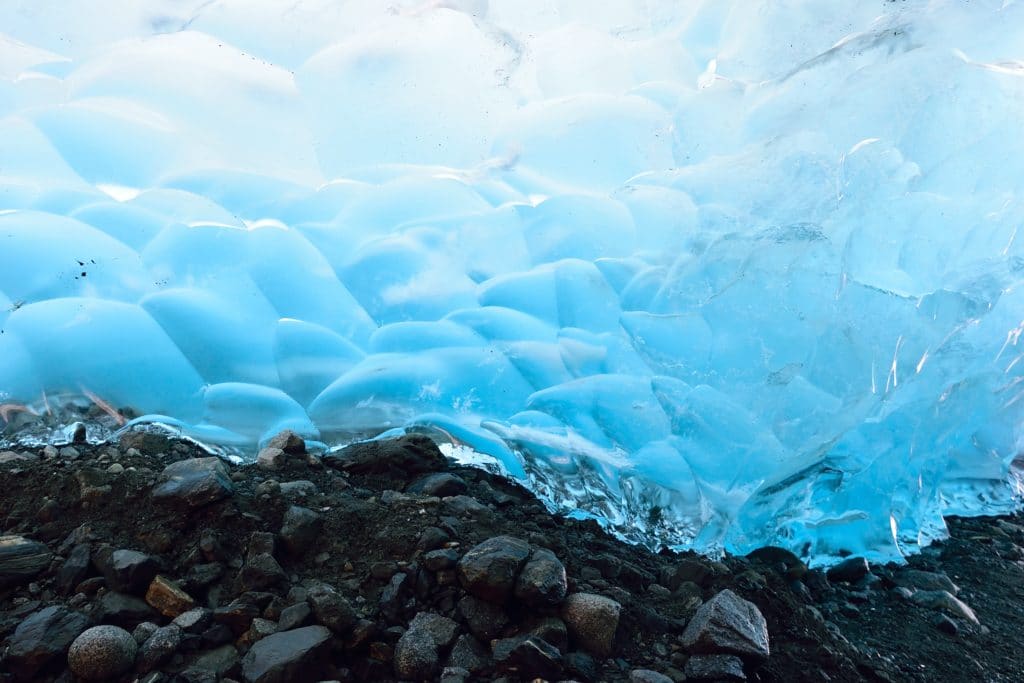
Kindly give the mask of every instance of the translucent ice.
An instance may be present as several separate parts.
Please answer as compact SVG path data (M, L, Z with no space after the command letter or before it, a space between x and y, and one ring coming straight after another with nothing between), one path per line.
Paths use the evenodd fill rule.
M210 443L251 451L285 427L329 446L396 430L429 431L459 453L489 457L565 512L594 517L627 539L718 553L780 544L817 563L851 553L892 560L944 534L943 515L1003 512L1018 507L1024 488L1016 462L1024 440L1024 59L1024 4L1013 0L872 2L716 0L595 3L589 0L305 0L288 6L269 0L105 0L93 3L11 0L0 4L0 402L50 408L49 396L74 394L128 409Z

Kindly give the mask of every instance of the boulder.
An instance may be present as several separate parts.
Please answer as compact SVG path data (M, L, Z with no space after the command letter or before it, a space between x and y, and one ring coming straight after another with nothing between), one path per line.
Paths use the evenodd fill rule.
M216 457L181 460L164 468L158 484L152 494L156 501L182 509L191 509L201 507L229 496L233 493L233 485L223 461Z
M498 536L486 540L466 552L458 563L457 570L459 579L463 587L470 593L484 600L497 603L504 603L512 594L520 571L530 555L530 547L525 541L511 536Z
M367 441L353 444L337 452L326 455L323 460L325 464L357 474L387 474L404 479L412 475L440 471L446 467L446 459L434 442L427 437L415 434L410 434L394 439Z
M443 616L431 613L421 612L414 617L407 631L399 638L394 651L394 665L396 674L401 678L418 680L435 676L440 666L440 650L452 644L458 633L457 623Z
M160 565L156 558L138 551L127 549L112 550L108 547L97 550L94 554L93 561L106 580L108 588L115 591L139 595L144 593L160 569Z
M564 599L568 590L567 578L564 566L552 552L544 549L535 549L522 569L517 579L514 591L515 596L529 606L540 607L560 604Z
M567 598L562 607L562 617L566 624L570 635L582 648L600 657L607 657L612 651L621 612L621 605L612 599L598 595L586 593L574 593Z
M137 643L130 633L120 627L109 625L102 625L87 629L75 639L68 650L68 666L74 674L88 681L104 681L114 679L127 671L133 666L138 648Z
M732 654L754 662L762 662L770 655L767 625L763 616L755 605L741 598L729 589L720 592L700 607L683 632L681 642L691 654Z
M10 639L5 663L9 671L14 674L15 680L26 681L37 680L42 674L51 669L58 670L63 668L67 651L73 640L89 626L89 619L80 613L61 606L51 606L34 613L22 621L15 630Z
M247 683L287 683L303 680L319 680L316 675L323 666L323 660L327 654L332 634L327 628L317 625L272 634L256 642L242 659L242 674Z

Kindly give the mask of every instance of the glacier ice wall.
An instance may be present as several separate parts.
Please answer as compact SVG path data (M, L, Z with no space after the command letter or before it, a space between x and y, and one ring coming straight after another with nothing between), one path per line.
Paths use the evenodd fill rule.
M1014 459L1024 445L1024 234L1024 4L1013 0L870 2L799 0L640 0L607 4L585 0L302 0L288 4L264 0L9 0L0 5L0 403L19 405L56 392L82 393L159 417L208 442L252 447L284 427L330 444L392 428L429 428L498 461L557 506L598 518L628 538L713 551L779 544L819 562L847 552L894 559L943 534L942 514L1006 511L1020 500Z

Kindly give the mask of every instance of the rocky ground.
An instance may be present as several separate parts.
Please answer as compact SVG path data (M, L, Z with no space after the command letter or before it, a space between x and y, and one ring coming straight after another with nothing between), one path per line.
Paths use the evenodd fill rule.
M449 462L421 435L354 446L322 460L305 453L301 441L283 434L257 464L235 467L206 455L192 444L137 432L114 444L0 452L0 679L11 681L367 681L627 681L650 683L687 680L820 681L1019 681L1024 662L1018 639L1024 625L1024 528L1018 518L950 520L952 537L902 566L873 566L855 557L827 573L809 569L785 550L771 548L717 562L694 555L656 554L611 539L596 524L552 517L529 492L503 479Z

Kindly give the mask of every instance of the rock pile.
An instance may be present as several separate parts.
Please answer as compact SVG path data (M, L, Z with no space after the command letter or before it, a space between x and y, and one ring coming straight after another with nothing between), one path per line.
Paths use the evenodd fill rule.
M452 467L429 439L418 436L361 444L320 459L309 455L296 435L281 434L251 466L235 467L174 440L128 438L119 445L77 446L75 459L17 453L0 464L9 495L0 505L4 536L0 540L0 681L103 680L155 683L335 681L627 681L653 683L669 681L812 680L825 671L832 680L860 680L867 672L888 671L841 636L836 624L867 605L890 601L945 618L930 628L946 637L983 628L951 579L939 572L872 567L858 557L827 572L809 569L794 555L776 547L719 563L692 555L655 554L615 542L592 523L552 518L526 490L483 472Z

